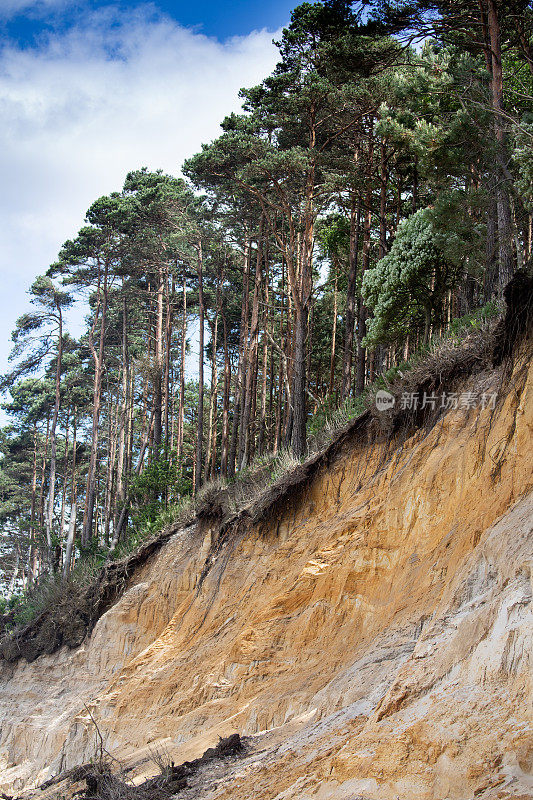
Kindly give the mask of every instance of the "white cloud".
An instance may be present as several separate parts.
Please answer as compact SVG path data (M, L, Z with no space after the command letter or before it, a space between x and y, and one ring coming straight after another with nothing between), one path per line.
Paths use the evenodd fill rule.
M3 190L0 194L0 268L3 281L0 321L0 373L6 370L10 333L16 319L28 307L25 292L36 274L45 271L65 239L75 234L90 203L100 195L120 189L127 171L144 165L177 174L184 159L219 134L219 123L226 114L239 108L238 91L242 85L254 85L271 70L277 57L270 32L260 31L222 43L183 28L168 18L155 17L149 7L123 17L111 8L89 15L83 24L61 36L54 36L38 49L21 49L9 44L0 53L0 169ZM22 6L23 0L9 0L10 4Z
M35 14L45 13L51 10L55 10L65 6L70 0L2 0L0 7L0 19L4 18L8 18L23 12L29 12Z

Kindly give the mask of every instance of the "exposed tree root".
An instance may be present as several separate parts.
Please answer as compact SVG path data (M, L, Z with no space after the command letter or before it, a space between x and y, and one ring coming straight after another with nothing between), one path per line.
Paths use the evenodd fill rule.
M161 773L136 785L126 778L127 770L116 770L116 760L111 761L104 753L95 763L85 764L71 769L42 784L38 789L43 790L65 783L73 787L80 783L85 782L85 788L76 792L75 796L89 800L166 800L189 786L187 779L194 775L201 767L213 760L239 756L244 752L244 746L239 734L234 734L220 740L215 747L207 749L200 758L175 766L172 762L159 764Z

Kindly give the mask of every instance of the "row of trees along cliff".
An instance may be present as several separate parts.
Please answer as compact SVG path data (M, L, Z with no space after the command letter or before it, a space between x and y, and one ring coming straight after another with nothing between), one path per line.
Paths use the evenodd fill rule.
M31 287L31 310L19 319L13 335L12 371L2 378L10 424L1 430L0 510L4 580L11 590L30 587L42 574L66 574L84 553L105 553L156 522L159 513L216 476L231 480L257 459L286 448L302 459L309 430L325 412L360 397L377 376L399 364L456 318L497 299L511 275L531 260L533 225L533 11L530 3L511 0L445 0L360 4L332 0L298 5L278 44L279 64L260 85L242 90L243 111L223 119L221 135L183 165L184 179L142 169L128 173L122 190L94 201L78 234L61 247L57 260ZM85 333L77 340L66 330L67 309L81 298L88 308Z

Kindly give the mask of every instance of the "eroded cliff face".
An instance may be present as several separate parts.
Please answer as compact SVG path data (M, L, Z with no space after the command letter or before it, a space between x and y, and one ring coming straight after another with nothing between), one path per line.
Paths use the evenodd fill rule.
M232 528L206 573L204 566L218 529L196 524L178 533L136 576L127 592L99 621L89 640L78 649L2 667L1 708L4 767L0 788L18 790L92 758L96 742L94 717L110 753L148 774L150 749L166 749L176 763L199 755L220 737L236 732L248 737L246 754L236 762L208 769L179 797L230 800L384 799L524 798L533 796L532 677L533 673L532 538L533 503L531 457L533 422L533 369L516 372L498 409L452 409L430 430L420 430L389 455L384 446L357 445L321 471L300 497L264 524ZM491 392L502 376L489 372L462 388Z

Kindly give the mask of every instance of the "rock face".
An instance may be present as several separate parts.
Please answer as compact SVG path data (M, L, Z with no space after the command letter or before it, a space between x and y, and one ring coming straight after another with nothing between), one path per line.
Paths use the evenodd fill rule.
M0 790L19 790L92 758L97 742L94 719L110 753L149 772L150 748L167 750L176 763L199 756L220 737L236 732L248 738L245 757L205 773L202 784L180 793L183 798L242 800L299 800L525 798L533 796L532 684L533 680L533 503L531 457L533 422L533 369L516 371L497 409L463 408L449 411L431 430L420 430L389 455L382 446L361 443L318 474L304 492L273 519L259 525L232 530L204 571L216 529L197 524L177 534L135 577L127 592L99 621L89 640L79 649L2 667L0 694L1 741L5 770L0 775ZM463 390L492 391L500 376L487 374Z

